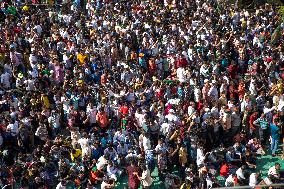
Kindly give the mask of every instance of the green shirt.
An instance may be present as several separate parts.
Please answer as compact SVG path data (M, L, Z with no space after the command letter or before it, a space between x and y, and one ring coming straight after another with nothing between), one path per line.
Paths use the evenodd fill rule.
M263 129L267 129L269 125L269 124L266 120L262 118L258 118L258 119L254 121L254 124L259 124L262 130Z

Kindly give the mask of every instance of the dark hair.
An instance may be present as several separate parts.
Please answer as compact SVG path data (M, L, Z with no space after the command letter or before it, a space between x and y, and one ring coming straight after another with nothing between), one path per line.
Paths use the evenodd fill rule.
M144 163L142 166L141 164L141 168L144 172L145 171L147 170L147 167Z

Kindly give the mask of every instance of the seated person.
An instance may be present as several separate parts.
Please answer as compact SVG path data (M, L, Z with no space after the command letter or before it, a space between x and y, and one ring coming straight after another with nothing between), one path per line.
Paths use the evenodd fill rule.
M248 180L246 176L246 170L244 165L242 165L236 172L237 177L238 181L240 184L241 185L246 185L248 184Z
M272 180L274 179L271 177L273 176L269 175L263 179L259 184L260 185L269 185L273 184Z
M233 148L229 148L225 156L226 158L227 163L235 165L237 165L237 166L241 164L242 161L240 156L239 155L235 153L235 149Z
M250 140L249 141L247 145L247 148L252 152L258 155L264 155L265 153L263 149L259 140L255 137L256 138L254 138Z
M207 158L208 162L212 165L213 165L215 169L219 168L221 164L221 162L225 161L224 160L224 156L222 155L220 155L214 151L215 152L210 152Z
M280 169L281 167L279 163L275 163L275 165L271 167L268 171L268 176L271 176L272 180L279 181L280 179Z
M245 162L248 167L248 168L253 169L257 168L256 167L256 161L257 157L256 159L255 154L251 153L248 149L244 158L244 160Z
M241 142L236 142L233 147L235 151L235 153L241 157L245 154L245 150L246 150L245 146L240 143Z
M230 174L226 180L225 182L225 186L228 187L232 187L240 185L238 183L237 175L235 174Z
M225 177L227 177L229 173L230 169L229 171L229 166L226 162L221 166L220 171L220 176Z
M251 174L249 178L249 186L254 187L259 183L260 179L260 173L258 172L254 173L251 173Z

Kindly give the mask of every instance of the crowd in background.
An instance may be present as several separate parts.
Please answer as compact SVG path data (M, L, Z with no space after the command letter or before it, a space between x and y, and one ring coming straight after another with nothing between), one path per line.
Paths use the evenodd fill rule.
M5 188L41 189L50 188L62 189L69 188L115 188L122 187L122 181L126 176L127 180L123 187L132 189L154 187L172 189L202 189L223 186L255 186L259 184L269 185L284 182L280 163L275 163L267 172L262 172L257 163L258 158L264 155L278 156L282 151L279 146L283 142L284 104L283 88L284 70L284 23L274 6L264 5L253 10L238 9L235 5L222 4L215 0L93 0L55 1L54 7L35 5L38 1L27 2L23 1L1 0L0 25L0 187ZM154 171L158 173L159 187L153 175Z

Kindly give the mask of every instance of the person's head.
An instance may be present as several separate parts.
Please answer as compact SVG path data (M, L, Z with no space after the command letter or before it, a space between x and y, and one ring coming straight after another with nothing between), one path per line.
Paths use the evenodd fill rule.
M279 122L279 118L277 118L279 117L275 118L273 122L274 122L274 124L278 126Z
M255 175L257 178L261 175L261 172L256 172Z
M141 168L143 171L147 171L147 167L146 164L143 164L141 167Z
M258 142L257 137L254 137L252 140L254 144L257 144Z
M275 166L276 170L280 170L281 166L279 163L275 163Z
M261 118L264 119L266 117L264 113L261 113Z
M162 144L164 142L162 138L158 139L158 144Z

